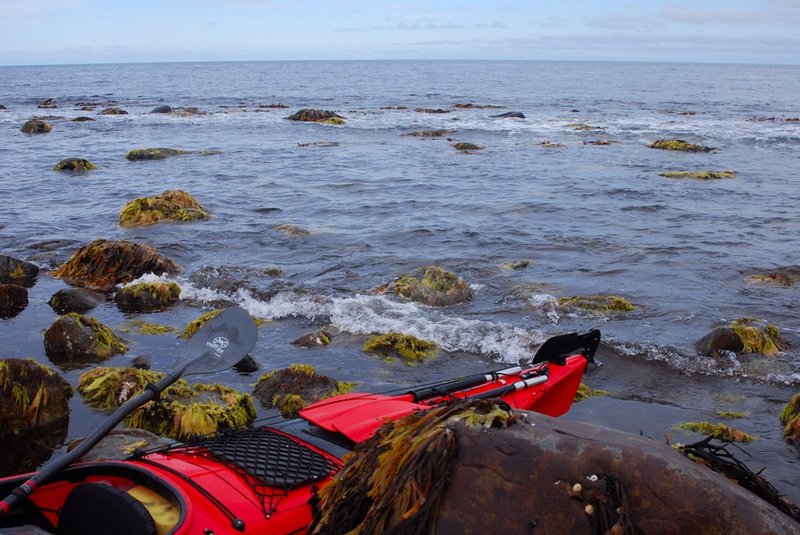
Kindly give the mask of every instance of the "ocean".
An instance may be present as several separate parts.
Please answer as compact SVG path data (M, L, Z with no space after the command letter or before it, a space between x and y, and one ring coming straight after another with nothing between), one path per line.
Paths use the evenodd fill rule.
M682 418L714 419L715 410L744 407L749 417L733 424L762 437L750 447L755 463L768 466L780 489L798 499L798 453L784 444L777 415L800 384L800 318L796 309L800 287L754 283L750 275L775 271L800 274L800 150L800 66L643 63L484 61L304 61L0 67L0 199L0 253L37 263L44 271L30 292L30 306L16 318L0 320L1 357L32 357L48 364L41 334L57 317L46 301L66 284L46 274L95 237L149 243L180 264L181 305L145 319L179 327L220 301L235 302L265 321L253 357L267 370L303 361L332 376L373 390L525 360L549 335L600 328L608 364L590 373L586 382L609 389L609 398L578 403L569 416L660 437ZM437 309L374 293L374 288L427 264L452 270L471 285L472 302ZM698 356L695 345L708 331L742 317L751 317L776 325L790 346L776 356L731 353L718 357ZM126 202L169 189L189 191L213 216L210 221L121 228L118 214ZM443 351L431 362L415 366L380 359L359 350L366 334L401 330L435 342ZM121 366L138 354L150 356L156 369L168 369L177 343L173 338L126 334L132 350L107 362ZM623 296L635 305L634 311L610 316L564 309L558 298L594 294ZM302 108L331 109L346 119L340 127L288 121L287 116ZM126 152L145 146L210 152L153 161L127 161ZM68 438L84 435L99 419L75 394ZM294 338L321 327L336 333L332 345L311 350L291 345ZM649 149L654 140L675 138L716 149L705 154ZM665 171L735 171L735 178L702 181L663 177ZM66 157L89 158L98 169L70 176L50 169ZM90 313L113 328L131 320L110 301ZM19 127L33 116L51 116L53 132L26 136ZM229 371L210 378L247 391L258 377ZM163 104L200 110L188 116L149 113ZM451 131L440 139L406 135L431 128ZM309 233L298 238L274 227L291 224ZM484 147L465 153L450 146L459 141ZM74 386L82 370L60 370ZM99 115L107 107L121 107L127 115ZM523 261L528 267L510 270L506 264ZM237 284L215 284L216 278L235 279ZM264 274L272 266L283 270L280 276ZM78 116L92 116L93 122L72 122ZM519 111L525 118L494 116ZM51 98L57 108L36 107Z

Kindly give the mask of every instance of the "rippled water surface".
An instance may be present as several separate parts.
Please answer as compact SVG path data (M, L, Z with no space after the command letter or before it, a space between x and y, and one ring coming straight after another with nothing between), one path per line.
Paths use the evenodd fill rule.
M146 242L181 264L182 307L148 319L179 325L197 315L202 305L225 298L272 322L264 326L255 356L266 368L306 360L340 377L370 385L418 381L498 361L517 362L551 334L600 326L608 346L625 361L649 362L677 377L709 377L728 388L740 380L762 385L763 411L778 409L800 381L798 287L752 285L747 275L798 265L800 187L800 122L786 119L799 118L800 68L793 66L512 62L267 62L26 67L0 67L0 192L0 252L53 268L94 237ZM416 267L434 264L453 270L471 284L475 299L467 304L438 310L371 293L372 289ZM696 356L694 343L713 328L747 315L776 324L792 346L776 358L747 354L716 359ZM185 189L214 215L208 222L129 229L118 226L119 209L129 200L168 189ZM33 356L46 362L40 334L56 317L45 302L63 283L43 274L31 292L31 305L17 318L0 321L3 356ZM423 368L387 363L358 351L364 334L400 330L433 340L447 352ZM557 298L577 294L617 294L636 304L634 312L609 318L561 310ZM131 148L159 146L220 153L132 163L123 157ZM209 267L236 271L250 291L213 291L196 274ZM332 347L314 351L293 348L292 339L318 326L331 326L339 333ZM332 109L347 119L342 127L300 123L283 119L300 108ZM132 354L147 353L166 368L174 341L133 336ZM736 178L712 181L676 180L658 175L671 170L735 170ZM698 154L650 149L647 145L660 138L677 138L718 149ZM91 159L99 169L81 176L50 171L56 161L73 156ZM53 133L31 137L18 131L24 121L36 115L52 115ZM115 327L129 319L109 302L92 313ZM204 114L186 117L148 113L157 105L199 108ZM445 140L404 135L422 129L453 129ZM291 223L311 233L296 239L272 227ZM450 147L456 140L480 144L481 150L463 154ZM243 388L255 381L231 372L223 378ZM111 104L130 112L120 117L96 114ZM270 278L258 270L276 265L286 275ZM509 270L504 263L531 260L526 269ZM653 384L660 400L673 397L664 385ZM490 117L508 111L523 112L525 119ZM56 109L36 108L46 97L56 100ZM695 388L683 402L690 407L701 394ZM79 101L99 104L91 111L78 110ZM454 108L467 102L499 108ZM70 118L89 115L95 122L70 122ZM415 108L443 109L446 113L420 113ZM768 455L781 455L778 429L775 448ZM73 384L79 371L65 372Z

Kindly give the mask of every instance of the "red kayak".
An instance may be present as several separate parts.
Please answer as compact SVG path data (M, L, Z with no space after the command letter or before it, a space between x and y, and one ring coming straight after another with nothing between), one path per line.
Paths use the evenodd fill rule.
M457 399L474 398L500 398L514 408L560 416L569 410L588 362L592 362L600 337L599 330L582 335L565 335L547 340L528 367L515 367L442 382L395 395L352 393L320 401L303 409L298 418L267 426L225 432L167 449L137 453L123 461L76 462L21 498L16 505L0 517L0 535L14 534L217 535L232 533L304 533L312 518L318 490L340 470L343 456L356 444L370 438L383 423ZM0 496L5 496L29 480L31 473L0 479Z

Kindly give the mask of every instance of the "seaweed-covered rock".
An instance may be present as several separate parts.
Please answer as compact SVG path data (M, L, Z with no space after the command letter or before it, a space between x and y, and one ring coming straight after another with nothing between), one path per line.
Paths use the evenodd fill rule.
M519 270L524 269L530 266L533 262L533 260L525 259L524 260L514 261L505 263L501 266L505 269L512 270Z
M713 424L709 422L686 422L678 425L679 429L685 430L716 438L728 442L752 442L756 439L754 436L735 428L726 425L722 423Z
M27 307L28 303L28 292L26 288L18 285L10 284L4 284L0 283L0 319L9 319L15 317Z
M149 273L173 275L179 271L179 266L172 260L158 253L156 249L147 245L123 240L109 240L99 239L91 242L74 253L69 260L53 272L53 276L60 278L73 285L104 291L110 291L117 285L129 282Z
M54 109L58 107L54 99L51 98L47 98L39 103L36 108L45 109Z
M218 309L216 310L211 310L202 314L198 317L188 322L183 331L181 336L185 339L190 339L209 321L221 313L223 309Z
M413 110L418 113L433 114L441 114L450 113L451 110L447 110L439 108L428 108L418 107Z
M53 170L56 171L63 171L82 172L96 169L96 165L88 160L81 158L69 158L60 161L54 165Z
M780 420L784 427L784 437L790 442L800 447L800 394L795 394L783 410L780 416Z
M393 292L412 300L432 306L448 306L468 301L473 297L467 284L459 277L453 273L435 266L418 268L412 275L407 274L377 289L376 293Z
M330 344L332 337L331 333L324 330L320 330L301 336L292 342L295 346L308 348L312 347L325 346Z
M685 178L704 181L707 180L714 180L735 178L737 172L729 170L723 171L672 171L660 173L658 175L669 178L678 178L680 179Z
M115 301L120 309L125 312L154 312L163 310L168 308L175 304L179 299L180 293L180 287L174 282L144 282L126 286L119 290L115 295Z
M288 120L306 122L313 122L331 124L342 124L345 118L332 111L316 109L302 109L297 112L284 118Z
M44 120L36 119L32 119L23 124L21 128L21 132L28 134L41 134L48 133L52 131L52 125Z
M692 461L657 440L576 421L530 413L513 413L490 399L440 407L411 415L382 427L373 438L357 446L335 479L320 490L320 509L308 531L313 534L354 533L455 533L467 535L493 533L588 533L619 534L657 533L664 535L691 533L757 535L798 533L797 522L748 490Z
M656 149L688 152L710 152L716 149L713 148L694 144L679 139L659 139L647 146Z
M60 317L44 332L44 349L51 361L61 366L68 367L80 366L84 364L104 361L116 354L123 354L128 350L124 340L97 319L74 313L70 313Z
M431 356L437 347L435 343L425 340L418 339L417 337L397 332L392 332L387 334L371 336L362 346L362 350L368 352L375 352L389 356L396 354L400 356L409 363L422 362Z
M154 108L149 112L152 114L166 114L170 113L174 110L171 106L167 105L161 105Z
M66 417L69 413L68 401L73 392L69 384L58 374L31 359L8 358L0 361L0 435L11 433L47 425Z
M252 397L225 386L213 384L195 384L190 386L185 380L179 380L162 393L159 400L151 402L133 412L125 420L126 425L146 430L156 434L182 440L215 432L221 429L242 427L252 422L256 415ZM85 372L80 376L78 390L82 394L87 405L99 409L112 410L141 393L147 384L156 382L164 377L163 373L130 368L114 368L100 367Z
M773 355L786 348L786 344L776 326L767 324L760 328L758 326L760 322L753 318L739 318L730 326L716 328L700 340L696 345L698 354L708 356L718 357L725 351L736 353L761 353L767 355Z
M749 274L746 279L749 283L758 284L762 284L785 287L793 286L796 277L800 274L796 268L779 268L778 270Z
M79 116L72 119L71 118L71 122L95 122L95 119L87 116Z
M27 287L32 287L35 283L36 278L39 272L39 268L34 264L5 255L0 254L0 283L6 283L15 284Z
M264 374L259 378L255 388L254 394L266 407L279 409L282 415L287 418L296 416L300 409L311 403L319 400L349 392L353 387L352 383L341 382L327 376L317 373L313 366L296 364L289 367Z
M149 148L133 149L126 154L126 158L131 161L150 160L158 160L165 159L169 157L184 155L191 153L185 150L157 147L159 148Z
M143 429L129 428L125 429L113 429L96 445L88 452L79 459L84 462L95 461L124 460L128 458L138 449L150 449L167 446L174 444L174 440L159 436ZM71 451L81 443L83 438L72 441L68 446L67 451Z
M491 117L496 118L515 118L524 119L527 117L521 112L517 112L511 111L513 112L507 112L496 115L492 115Z
M112 108L108 108L101 110L103 111L98 112L99 115L126 115L129 113L128 112L122 109L115 107L110 107Z
M84 288L66 288L58 291L51 297L48 303L57 314L62 315L72 312L82 313L92 309L99 305L105 301L105 294Z
M469 152L474 151L481 150L485 147L472 143L468 142L457 142L452 145L454 149L464 152Z
M149 225L167 221L187 222L202 219L209 219L210 215L189 193L179 190L167 190L153 197L144 197L138 198L126 204L121 211L119 221L122 226Z
M629 300L622 297L614 295L590 295L588 296L575 296L563 297L558 299L558 305L563 308L568 309L581 309L606 314L630 312L636 308Z

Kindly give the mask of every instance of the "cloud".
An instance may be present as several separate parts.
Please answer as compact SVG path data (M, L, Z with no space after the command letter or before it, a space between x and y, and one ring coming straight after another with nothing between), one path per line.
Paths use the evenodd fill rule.
M683 24L696 25L721 24L747 25L760 24L800 24L800 14L781 10L707 9L707 10L686 8L673 3L665 5L662 11L663 18L670 21ZM784 5L789 5L788 0L772 0Z
M651 29L659 27L658 21L651 17L641 16L632 16L615 14L594 17L586 20L584 24L588 26L602 29L623 30L630 30L634 31L646 29Z

